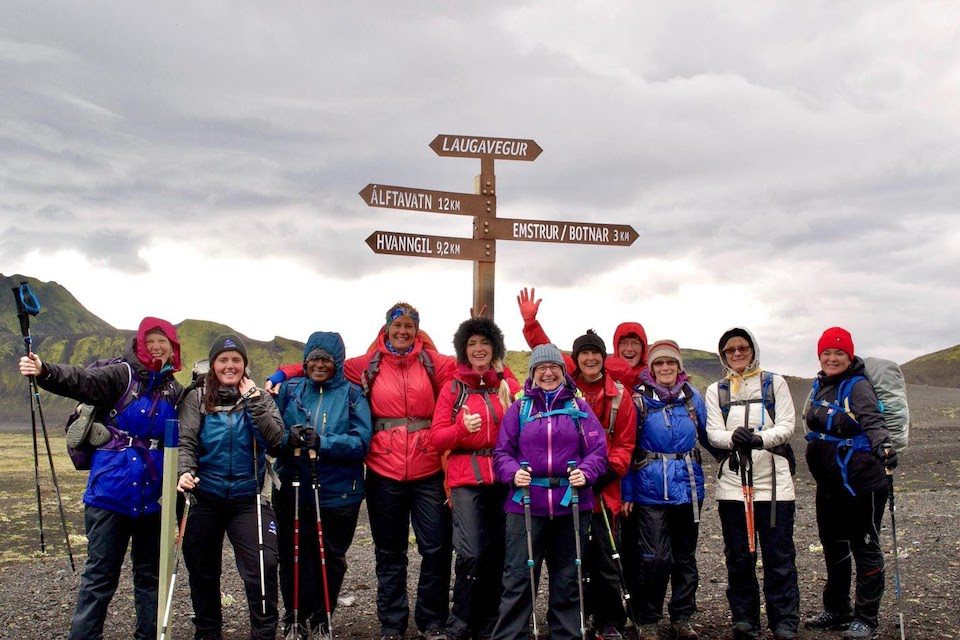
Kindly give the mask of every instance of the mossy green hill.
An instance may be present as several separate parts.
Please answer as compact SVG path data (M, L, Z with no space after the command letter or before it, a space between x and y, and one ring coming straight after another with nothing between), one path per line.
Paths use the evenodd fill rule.
M902 365L902 370L907 381L911 383L930 386L955 388L960 387L960 344L953 347L919 357Z

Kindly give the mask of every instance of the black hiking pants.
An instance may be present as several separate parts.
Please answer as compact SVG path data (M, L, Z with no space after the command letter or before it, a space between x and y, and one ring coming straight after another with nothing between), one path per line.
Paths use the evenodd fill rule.
M856 597L853 612L854 617L877 629L880 602L884 591L884 557L879 542L879 533L887 498L887 487L872 491L862 491L852 497L844 487L828 488L818 484L816 495L817 526L826 564L827 578L823 593L825 611L842 614L850 612L850 590L853 563L856 562Z
M421 631L444 629L448 618L451 554L451 514L446 502L442 471L420 480L404 481L391 480L368 469L365 484L369 519L375 550L377 581L377 612L381 627L381 635L402 635L406 632L409 615L407 589L407 559L409 531L412 524L421 560L414 620Z
M547 623L551 640L575 640L580 638L580 607L577 577L575 540L572 514L552 517L532 517L532 527L535 579L539 583L541 565L546 558L549 580L549 595ZM506 554L503 569L503 592L496 625L493 632L493 640L527 640L532 606L526 532L523 514L507 513L506 518ZM580 523L581 544L585 543L589 530L590 514L581 514ZM542 634L544 625L538 620Z
M619 586L619 572L613 557L613 552L602 513L594 511L591 515L591 523L589 539L585 549L585 593L587 614L593 616L595 630L599 633L611 625L622 632L626 621L626 615L623 608ZM615 540L619 540L618 521L610 517L610 522ZM603 499L599 494L594 498L598 502Z
M309 479L301 483L299 514L299 599L298 624L304 625L308 620L313 630L327 623L324 583L321 567L313 490ZM320 508L331 613L335 608L347 568L346 554L353 541L361 503ZM291 483L285 483L280 490L273 493L279 528L279 566L280 586L284 604L283 624L290 625L293 621L294 599L294 489Z
M86 506L84 515L85 529L88 540L86 561L81 579L78 598L69 636L70 640L100 640L103 636L103 628L109 605L117 587L128 545L132 540L131 551L134 591L134 602L137 619L135 640L155 639L157 617L160 523L160 512L138 517L132 517L96 507Z
M670 621L689 619L697 611L695 598L699 578L696 560L696 552L699 524L694 521L690 503L671 505L646 505L635 503L632 511L624 525L625 551L628 551L629 575L628 584L637 625L658 623L663 618L663 605L668 584L672 585L672 595L668 607Z
M795 546L793 540L795 505L794 501L777 501L776 527L770 527L770 501L755 501L754 506L755 528L759 542L763 571L763 588L768 626L771 631L783 630L796 633L799 625L799 593ZM722 500L717 503L724 543L724 552L728 577L726 593L731 610L733 624L744 620L750 622L755 630L760 630L760 591L756 573L756 557L749 552L744 503L736 500Z
M453 544L456 555L452 606L446 630L451 640L461 640L475 635L483 639L491 636L497 618L502 588L502 576L504 557L505 516L503 508L508 489L505 484L454 487L451 492L453 511Z
M277 604L277 529L274 513L269 504L262 504L262 531L264 547L264 578L266 601L266 614L261 609L261 581L257 524L257 506L255 496L228 499L212 497L197 489L194 493L195 501L190 511L183 543L183 557L188 570L197 640L217 640L221 638L223 624L220 587L224 535L228 537L233 547L238 571L243 581L250 615L250 640L275 639L278 616Z

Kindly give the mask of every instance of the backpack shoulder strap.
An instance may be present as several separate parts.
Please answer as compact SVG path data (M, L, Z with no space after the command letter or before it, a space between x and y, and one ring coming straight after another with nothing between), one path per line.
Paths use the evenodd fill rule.
M776 402L773 381L773 372L761 371L761 393L764 407L774 422L776 421Z
M684 382L682 389L684 397L683 403L694 425L698 425L699 418L695 402L695 396L692 388L688 382Z
M624 386L620 381L614 380L617 393L611 402L611 408L609 416L609 423L607 429L607 433L612 437L614 433L615 425L623 394Z
M463 382L454 378L451 381L450 392L456 395L451 411L451 423L456 421L456 416L465 403L467 399L468 394L466 386Z
M724 378L718 382L718 401L725 424L729 414L731 402L730 387L729 379Z
M369 397L372 386L375 379L379 372L380 366L380 362L382 355L378 348L373 353L368 361L367 367L363 372L361 376L361 386L363 394Z

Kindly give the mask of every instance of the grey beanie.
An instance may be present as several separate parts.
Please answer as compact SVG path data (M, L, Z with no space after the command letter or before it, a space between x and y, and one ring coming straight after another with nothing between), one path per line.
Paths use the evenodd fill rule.
M538 346L533 349L529 360L528 375L532 378L535 367L540 364L549 363L558 363L566 373L564 358L558 347L551 343L546 343Z

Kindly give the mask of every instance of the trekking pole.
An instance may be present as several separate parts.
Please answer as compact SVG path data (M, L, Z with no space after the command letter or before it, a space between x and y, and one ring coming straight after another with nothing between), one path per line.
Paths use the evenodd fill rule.
M256 437L255 432L252 435L252 444L254 464L254 477L256 492L258 544L259 562L260 591L261 597L261 613L266 616L266 597L265 574L264 547L262 523L262 501L261 488L259 482L259 468Z
M606 507L601 496L596 496L600 503L600 507L612 553L611 556L617 566L621 599L624 608L631 621L635 620L632 608L631 597L625 579L625 573L620 554L617 548L613 531Z
M36 377L31 375L28 379L30 398L36 493L38 509L38 518L41 552L45 552L45 538L42 517L42 506L39 473L39 452L37 436L37 417L39 416L41 432L43 437L62 526L63 535L71 569L75 574L76 570L59 483L52 455ZM24 280L18 287L11 288L15 296L19 322L27 356L32 354L32 337L29 330L29 316L38 314L40 310L40 302Z
M324 542L320 508L318 473L317 467L318 459L316 450L311 447L308 451L308 456L310 460L316 517L316 525L321 571L322 585L324 593L324 603L327 620L327 636L333 640L333 627L331 603Z
M748 551L752 554L756 553L755 531L754 508L754 493L753 480L752 457L751 451L746 448L737 449L737 453L740 459L740 470L742 489L744 500L744 506L748 544Z
M578 594L579 600L580 634L582 640L586 640L586 630L584 614L584 597L582 567L582 557L580 533L579 492L578 488L571 486L571 500L575 545L575 563L577 571ZM571 460L567 462L568 474L576 469L576 461Z
M527 563L529 570L529 575L532 601L531 604L531 617L534 639L539 637L536 615L536 600L535 561L533 552L532 531L532 519L530 493L529 485L522 489L522 498L524 510L524 518L526 531L528 558ZM521 460L520 464L522 469L529 473L529 463Z
M177 575L182 555L182 547L191 503L192 495L190 491L183 491L185 503L177 537L176 536L174 547L174 565L170 580L162 621L162 629L160 635L160 640L165 640L167 636L172 609L173 595L177 579Z
M898 619L900 635L901 640L905 640L905 629L904 616L902 604L902 596L901 581L899 565L899 557L896 526L893 469L885 467L885 472L887 480L890 506L891 525L891 529L893 544L894 568L894 589L898 612ZM889 455L892 445L886 444L883 448L885 458Z
M292 624L284 640L297 640L301 637L299 621L299 590L300 584L299 573L300 548L299 544L300 538L300 487L301 483L300 472L300 460L301 450L299 446L293 449L294 465L294 479L292 483L294 494L294 517L293 540L293 617Z

